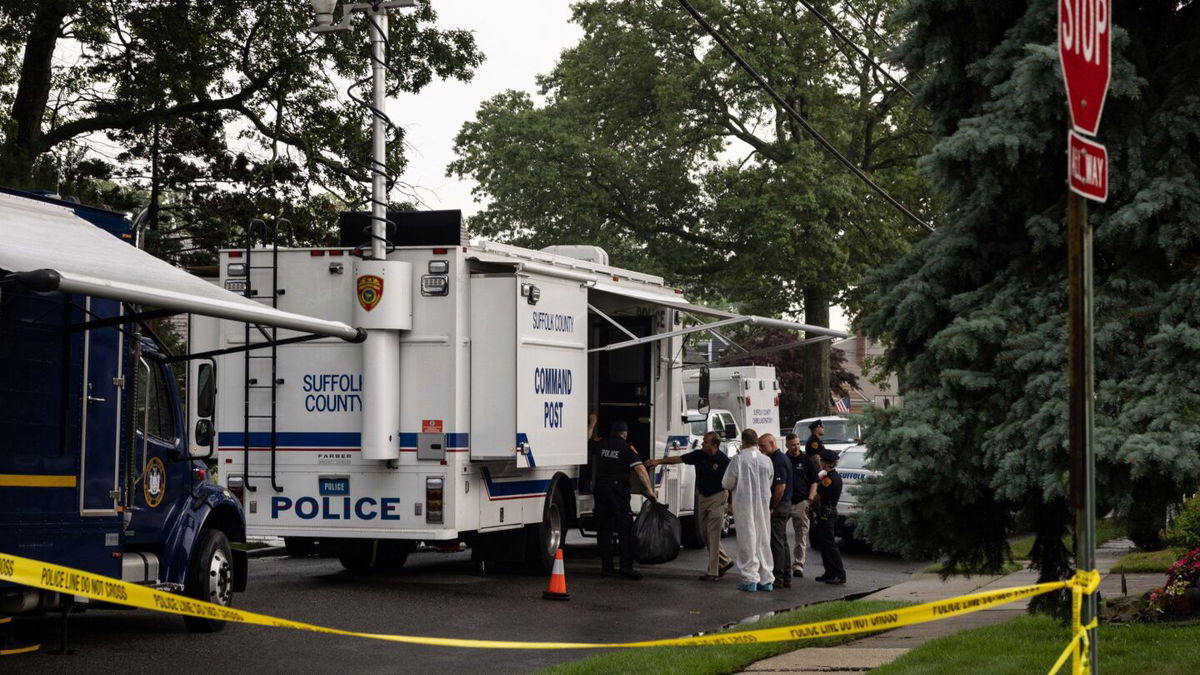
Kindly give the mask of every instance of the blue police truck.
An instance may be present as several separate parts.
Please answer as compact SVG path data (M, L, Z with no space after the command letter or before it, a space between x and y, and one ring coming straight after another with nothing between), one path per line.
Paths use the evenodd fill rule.
M0 188L0 552L73 567L226 605L246 584L247 559L231 542L245 542L245 515L233 494L211 481L204 460L212 456L215 415L215 356L328 337L359 343L366 332L343 323L280 311L249 287L239 296L139 250L137 229L120 214L42 196ZM253 324L267 338L208 353L171 355L147 321L180 314L197 314ZM0 583L0 623L15 614L71 610L79 598ZM188 400L195 426L191 430L172 364L192 361ZM199 631L217 630L223 622L189 617L188 626Z
M239 502L209 479L207 465L190 453L180 390L164 348L121 300L43 289L51 272L20 274L0 269L0 455L0 551L183 593L201 599L229 606L234 592L245 588L247 563L245 552L231 549L231 542L245 542L245 520ZM43 215L77 218L110 234L117 241L132 242L136 236L129 221L120 214L40 196L4 190L0 197L0 217L9 219ZM71 609L76 603L72 597L3 583L0 587L0 616ZM218 629L224 622L188 617L187 625L198 632ZM213 387L198 392L199 406L212 406ZM45 233L54 245L52 229Z

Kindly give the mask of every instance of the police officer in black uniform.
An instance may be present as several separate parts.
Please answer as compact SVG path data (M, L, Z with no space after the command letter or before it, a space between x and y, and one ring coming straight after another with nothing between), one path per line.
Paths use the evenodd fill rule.
M599 545L603 576L614 576L613 563L612 536L614 525L619 538L620 562L618 573L623 577L635 580L641 579L642 575L633 568L633 527L630 503L630 471L635 472L642 483L646 498L656 501L653 488L646 470L637 452L627 443L628 427L623 420L615 420L611 426L609 437L600 442L597 451L595 501L594 513L597 521Z
M819 456L821 468L817 490L817 499L813 507L813 528L814 536L818 541L825 573L815 578L818 581L838 585L846 583L846 572L835 538L835 526L838 518L837 507L843 487L843 481L836 468L839 457L837 453L828 449L822 449Z
M821 439L824 434L823 424L822 420L817 420L809 424L810 436L805 444L804 453L812 462L814 467L819 471L819 457L821 453L825 448Z

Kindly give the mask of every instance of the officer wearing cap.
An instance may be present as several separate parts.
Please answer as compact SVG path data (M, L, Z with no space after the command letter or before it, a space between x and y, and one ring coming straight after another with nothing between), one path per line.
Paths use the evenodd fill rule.
M821 439L825 432L822 420L817 420L809 424L810 436L805 444L805 454L813 462L814 466L819 466L819 455L825 448Z
M624 420L615 420L611 425L609 436L600 442L597 448L595 501L594 514L596 518L603 576L614 576L612 542L614 526L618 535L620 565L618 573L623 577L635 580L641 579L642 575L633 568L633 538L632 515L630 507L630 472L636 473L644 489L645 496L652 501L657 501L649 476L636 450L627 442L628 428Z
M818 475L819 479L816 501L813 507L813 531L821 552L824 574L815 579L830 584L845 584L846 574L841 556L835 538L835 527L837 520L837 505L842 491L843 481L836 468L839 457L837 453L828 449L821 449L819 456L821 470Z

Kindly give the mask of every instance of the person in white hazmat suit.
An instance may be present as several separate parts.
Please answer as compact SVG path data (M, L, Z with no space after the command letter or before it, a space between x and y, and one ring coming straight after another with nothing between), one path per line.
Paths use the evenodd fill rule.
M770 539L771 535L769 506L774 468L770 459L760 451L757 445L757 433L750 428L742 432L742 448L732 460L723 478L723 487L731 491L731 503L736 525L737 547L735 561L742 578L737 588L744 591L772 591L774 579Z

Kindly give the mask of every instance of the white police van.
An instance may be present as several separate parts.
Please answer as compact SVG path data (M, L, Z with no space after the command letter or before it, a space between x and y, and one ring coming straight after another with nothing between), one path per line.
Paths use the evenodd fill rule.
M706 328L749 322L838 336L835 331L690 305L659 277L609 266L598 248L576 247L577 258L465 238L459 211L390 213L389 252L385 261L362 260L364 214L343 214L343 245L328 248L227 250L221 253L219 284L281 307L366 328L370 334L362 346L329 339L297 341L260 356L216 356L219 398L216 419L221 481L244 501L249 534L316 540L350 569L363 571L402 564L417 543L467 542L478 560L520 561L548 570L567 526L590 528L592 501L586 432L587 414L597 413L602 433L618 418L629 424L629 441L645 459L687 451L688 430L681 375L682 336ZM671 464L653 472L658 498L684 519L693 518L693 480L690 466ZM263 338L237 324L214 320L193 325L191 350L232 348ZM285 343L294 336L283 331L270 337Z

